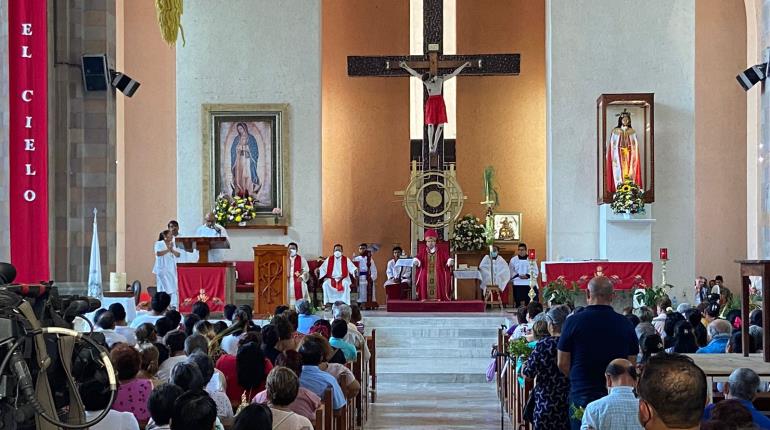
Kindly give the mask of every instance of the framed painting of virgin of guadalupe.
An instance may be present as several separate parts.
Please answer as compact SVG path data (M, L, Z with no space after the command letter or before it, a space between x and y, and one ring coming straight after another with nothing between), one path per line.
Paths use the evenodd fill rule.
M288 214L288 199L286 185L288 181L288 150L284 132L288 129L287 104L264 105L260 104L204 104L203 109L204 159L203 174L204 208L212 210L218 197L252 198L256 216L249 224L270 224L275 217L275 210L279 208L285 224Z
M598 205L612 203L618 191L628 192L637 189L643 192L641 196L644 203L651 203L655 201L654 148L654 93L630 93L628 94L602 94L597 100L597 201Z

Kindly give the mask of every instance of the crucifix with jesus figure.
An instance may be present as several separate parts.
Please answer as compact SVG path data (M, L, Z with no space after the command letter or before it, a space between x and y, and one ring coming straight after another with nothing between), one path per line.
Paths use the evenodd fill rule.
M452 217L447 217L445 205L450 199L445 195L447 187L441 187L439 183L445 181L446 176L430 174L447 171L454 177L455 151L455 141L450 139L445 140L443 134L443 126L447 122L443 97L443 84L446 80L459 76L519 75L520 69L520 54L489 54L443 55L443 0L423 0L423 55L382 56L348 56L348 75L354 77L405 77L414 76L422 79L424 86L425 123L423 129L423 139L410 141L410 160L413 166L417 166L423 178L423 182L430 185L424 190L426 196L441 194L441 198L426 199L421 205L424 209L424 220L415 224L436 226L440 234L444 233L438 225Z

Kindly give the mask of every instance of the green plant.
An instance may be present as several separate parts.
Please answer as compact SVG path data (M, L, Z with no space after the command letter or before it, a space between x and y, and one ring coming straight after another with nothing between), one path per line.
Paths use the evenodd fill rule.
M668 296L668 292L673 286L669 284L661 286L654 286L647 288L638 289L634 294L634 298L639 302L648 307L655 309L659 300Z
M529 347L528 342L524 337L509 342L508 351L512 357L517 357L523 360L527 359L531 353L533 349Z
M543 290L543 297L547 303L552 305L563 304L567 304L574 305L575 297L581 292L576 282L572 281L568 287L565 277L560 277L555 280L548 283Z

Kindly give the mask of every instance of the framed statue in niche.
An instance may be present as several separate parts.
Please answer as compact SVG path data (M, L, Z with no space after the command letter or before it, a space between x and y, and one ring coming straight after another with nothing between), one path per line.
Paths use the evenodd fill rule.
M644 203L654 203L654 93L629 93L627 94L602 94L597 100L597 201L599 205L612 203L617 187L628 178L644 191Z
M257 217L250 224L272 224L275 217L274 209L280 209L282 218L288 223L289 208L288 189L288 145L286 138L288 123L288 104L203 104L202 109L203 147L203 205L205 210L212 210L218 196L253 197Z
M521 241L521 236L522 216L521 212L494 212L494 241L502 243L517 243Z

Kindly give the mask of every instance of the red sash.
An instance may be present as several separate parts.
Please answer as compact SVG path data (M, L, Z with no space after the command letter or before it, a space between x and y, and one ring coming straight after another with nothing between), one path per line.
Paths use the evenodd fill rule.
M302 272L301 257L297 254L294 259L293 270L292 274L294 281L293 285L294 287L295 300L302 299L302 285L301 276L297 276L295 273Z
M341 278L338 282L333 276L334 261L336 260L332 255L327 263L326 273L330 280L332 288L341 293L344 289L342 281L349 276L347 259L344 255L340 259L342 267L341 268Z

